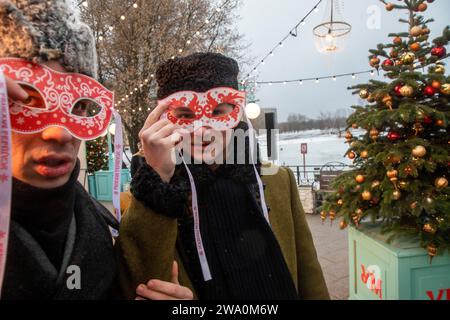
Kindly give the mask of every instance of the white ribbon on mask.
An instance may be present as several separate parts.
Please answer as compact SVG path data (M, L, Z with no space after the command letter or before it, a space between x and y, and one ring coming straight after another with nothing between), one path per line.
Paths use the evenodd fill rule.
M2 72L0 70L0 191L1 189L0 196L0 296L5 274L6 260L7 256L8 242L11 208L12 171L11 160L11 131L8 99L7 94L6 81Z
M211 273L204 248L200 230L199 211L198 206L197 193L195 183L192 175L184 159L182 154L180 152L180 156L182 160L188 174L191 190L192 196L191 194L192 199L191 203L192 205L192 209L194 224L194 232L196 247L200 263L204 281L208 281L212 279Z
M120 198L121 178L122 156L123 148L123 144L122 121L120 116L116 110L112 109L115 122L114 149L114 162L113 173L112 196L112 201L115 212L115 216L120 224L121 218ZM111 233L114 237L118 237L118 230L112 229Z
M196 247L200 263L204 281L208 281L212 279L211 273L204 248L200 228L199 213L196 186L192 175L184 159L183 155L179 153L187 172L189 179L191 189L192 197L191 201L194 224L194 232ZM255 152L254 143L255 145L254 129L249 119L245 116L249 127L250 159L253 166L259 190L262 210L265 219L270 226L269 216L264 194L264 189L262 181L255 165Z

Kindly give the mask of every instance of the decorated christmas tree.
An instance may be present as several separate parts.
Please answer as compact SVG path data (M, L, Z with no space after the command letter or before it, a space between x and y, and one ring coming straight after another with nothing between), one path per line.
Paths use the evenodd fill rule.
M108 153L107 147L108 149L107 141L106 137L100 137L94 140L86 142L86 148L87 168L89 173L93 173L100 170L108 170Z
M429 37L430 31L427 25L433 21L420 15L433 0L400 0L393 4L382 1L388 11L408 13L409 19L400 19L407 27L407 32L389 34L391 41L386 44L379 44L376 49L370 50L370 65L383 73L387 81L374 80L349 88L368 103L363 106L354 106L354 113L349 117L346 138L350 148L345 155L354 161L355 168L339 176L333 183L335 190L324 203L321 214L323 219L342 217L340 225L343 230L348 224L358 227L362 219L380 223L383 231L390 234L389 240L404 234L419 236L421 244L428 252L430 258L450 248L450 189L448 185L450 162L450 137L449 132L450 110L450 77L445 75L444 60L449 57L445 47L450 39L450 31L448 25L441 35L431 41ZM358 134L362 129L364 134Z

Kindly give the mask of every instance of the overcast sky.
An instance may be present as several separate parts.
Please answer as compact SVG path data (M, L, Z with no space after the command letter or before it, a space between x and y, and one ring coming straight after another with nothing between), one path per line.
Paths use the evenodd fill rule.
M368 49L375 48L377 43L389 41L388 33L407 31L406 25L397 21L401 17L407 18L403 9L387 12L378 0L341 0L344 7L344 19L351 24L353 28L347 40L345 51L330 56L321 55L316 51L312 33L313 27L321 23L324 19L326 4L325 0L319 6L319 12L313 13L299 30L298 38L290 37L281 49L277 50L274 56L269 58L266 64L258 68L258 81L266 81L305 78L366 70L370 69L368 62ZM299 85L298 83L260 86L257 92L257 98L261 107L278 108L278 122L285 121L289 113L301 113L313 118L319 115L320 111L333 112L338 109L347 108L358 101L346 88L350 85L367 81L371 75L363 75L354 80L350 77L339 79L335 82L331 80L322 80L318 85L313 81ZM256 57L257 62L273 48L288 32L319 0L243 0L244 3L240 10L241 19L238 24L238 29L250 44L249 55ZM449 24L450 0L437 0L425 11L425 16L434 18L435 22L430 24L432 38L440 34L445 26ZM374 5L380 7L381 16L379 29L367 28L367 20L369 19L368 8Z

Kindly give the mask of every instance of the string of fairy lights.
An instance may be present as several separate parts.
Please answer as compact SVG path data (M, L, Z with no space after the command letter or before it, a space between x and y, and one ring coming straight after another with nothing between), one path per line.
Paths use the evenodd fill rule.
M208 26L215 16L216 15L222 12L225 7L231 0L225 0L222 4L217 7L210 16L206 18L200 26L193 34L193 35L184 42L183 47L181 47L177 50L177 54L180 55L185 51L186 47L192 44L201 34L203 29ZM148 85L155 78L155 74L152 73L142 82L137 85L134 89L124 96L116 100L115 106L118 112L126 113L128 109L118 109L118 107L146 85ZM126 18L123 14L120 18L123 22ZM175 59L177 55L172 55L170 59ZM133 8L137 8L137 3L133 4ZM137 111L135 109L131 109L132 114ZM137 110L142 111L141 106ZM150 108L147 108L147 111L150 111Z
M314 81L317 85L321 80L328 79L335 81L339 78L350 76L355 79L357 75L366 74L374 75L376 70L367 70L363 71L339 74L316 77L302 78L282 80L266 81L247 81L251 76L253 72L257 72L259 67L266 64L269 57L273 57L276 50L283 47L285 42L291 37L297 37L299 33L299 28L305 25L307 18L314 12L318 12L318 7L323 0L319 0L300 20L294 27L290 29L288 33L254 66L241 83L245 89L251 84L255 87L263 85L267 85L270 86L278 84L285 85L291 83L297 83L302 86L304 83ZM191 38L188 38L184 44L184 48L179 48L177 52L181 55L185 50L186 46L191 45L195 38L201 35L202 30L207 26L217 13L221 13L223 9L231 0L225 0L221 5L217 7L211 15L205 19L203 24L196 31ZM118 107L145 86L149 84L154 79L155 75L152 73L132 90L127 94L116 101L115 106L120 114L120 112L127 113L127 108L119 109ZM135 2L124 11L117 19L116 23L105 26L109 31L113 31L116 24L125 21L128 13L132 9L136 9L140 6ZM83 1L78 4L86 8L89 6L88 1ZM100 33L97 38L100 42L104 40L104 36ZM142 111L142 107L129 110L133 113L137 111ZM175 59L175 54L170 59ZM146 111L150 111L149 107Z
M297 83L302 86L305 82L310 82L314 81L316 84L320 83L320 80L331 79L336 82L338 78L347 77L351 77L352 79L356 79L357 75L368 74L374 77L375 73L375 69L370 69L372 70L368 70L356 72L346 73L330 75L316 77L302 78L285 80L265 81L256 81L251 83L258 85L268 85L270 86L276 84L281 84L285 85L289 83Z
M299 33L298 29L302 26L304 26L309 16L314 12L318 12L318 7L323 0L319 0L308 12L294 27L290 29L288 33L274 46L272 48L251 70L245 77L242 81L241 84L245 86L247 80L251 77L252 73L258 72L258 68L262 65L266 65L266 62L269 58L274 56L276 49L283 48L285 41L291 37L297 37Z

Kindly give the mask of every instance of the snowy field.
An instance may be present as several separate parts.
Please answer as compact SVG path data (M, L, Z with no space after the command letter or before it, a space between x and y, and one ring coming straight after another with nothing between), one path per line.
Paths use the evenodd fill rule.
M345 131L340 139L337 134L319 130L309 130L307 131L294 132L279 134L278 139L278 159L277 164L290 166L303 165L302 155L300 151L301 143L308 143L308 152L306 156L306 165L320 166L328 162L340 162L351 165L351 161L347 158L344 155L348 148L348 144L345 143ZM266 136L260 136L259 139L264 160L268 159L267 158Z
M340 139L336 133L331 133L328 131L312 130L295 132L278 134L278 160L276 164L292 166L303 165L300 149L301 143L308 143L308 152L306 156L306 165L321 166L328 162L340 162L351 165L351 161L347 158L344 155L348 148L344 137L345 131ZM258 137L263 157L263 160L267 160L267 153L266 136L264 135ZM125 152L128 158L124 156L124 162L129 165L128 159L131 159L131 153L127 149Z

